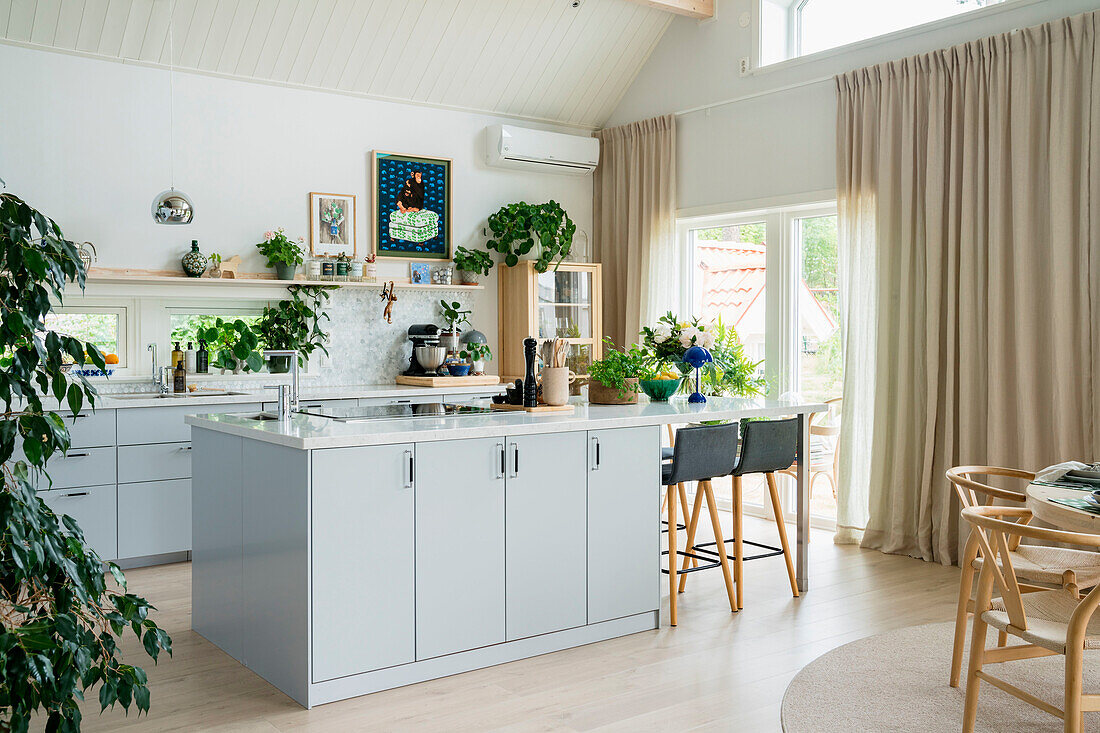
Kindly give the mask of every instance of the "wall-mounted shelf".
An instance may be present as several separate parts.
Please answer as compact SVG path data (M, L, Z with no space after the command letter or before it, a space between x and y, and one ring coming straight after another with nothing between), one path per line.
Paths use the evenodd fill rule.
M179 275L159 274L92 268L87 277L87 283L103 284L176 285L199 287L237 287L244 286L267 287L286 287L290 285L312 285L373 288L379 289L391 280L379 280L375 282L349 281L312 281L303 279L283 280L253 276L243 276L231 279L193 278ZM439 291L475 291L484 289L485 285L459 285L415 284L408 281L393 280L397 289Z

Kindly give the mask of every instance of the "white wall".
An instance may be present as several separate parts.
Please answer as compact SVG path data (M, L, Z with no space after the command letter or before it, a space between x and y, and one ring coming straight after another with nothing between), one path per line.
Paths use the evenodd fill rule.
M508 202L558 200L582 230L591 232L591 178L538 174L488 168L482 160L482 129L502 120L488 116L182 73L175 74L175 185L192 196L197 209L194 224L184 227L154 225L149 210L154 196L169 185L169 135L168 72L163 70L0 44L0 174L11 191L56 220L70 239L93 241L99 252L98 266L178 270L180 257L197 238L203 251L244 255L243 271L263 271L265 263L253 247L265 230L281 225L308 240L308 193L313 190L357 195L356 226L360 258L369 250L371 204L368 153L373 149L452 158L453 245L482 246L485 217ZM495 342L497 303L495 274L473 298L475 325ZM379 276L408 278L407 262L381 262ZM381 308L363 313L362 318L378 318ZM395 320L402 318L399 300Z
M936 29L789 62L740 77L738 70L739 58L752 55L757 0L717 0L717 20L700 22L680 17L671 25L606 125L610 126L730 100L738 101L678 117L678 207L685 213L710 213L748 208L762 200L797 200L835 187L835 95L831 76L850 70L1100 8L1099 0L1017 0L983 10ZM748 27L742 28L738 18L747 11L755 17Z

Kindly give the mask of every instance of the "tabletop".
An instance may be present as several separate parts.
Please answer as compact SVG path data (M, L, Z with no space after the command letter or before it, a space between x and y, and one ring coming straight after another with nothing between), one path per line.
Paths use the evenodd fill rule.
M1038 483L1030 483L1026 490L1026 506L1035 517L1059 529L1096 534L1100 534L1100 516L1081 509L1050 501L1050 499L1084 499L1090 491L1069 488L1065 488Z

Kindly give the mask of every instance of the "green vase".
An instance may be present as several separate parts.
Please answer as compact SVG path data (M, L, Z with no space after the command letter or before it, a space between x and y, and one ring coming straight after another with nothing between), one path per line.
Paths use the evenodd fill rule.
M181 259L181 265L186 275L190 277L201 277L205 272L207 268L208 262L207 258L200 252L199 245L197 240L192 240L190 252L186 253Z

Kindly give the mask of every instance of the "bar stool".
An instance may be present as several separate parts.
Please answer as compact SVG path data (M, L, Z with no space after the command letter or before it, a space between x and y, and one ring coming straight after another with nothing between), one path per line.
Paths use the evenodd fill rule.
M743 609L743 561L783 555L793 595L798 598L799 593L774 473L790 468L795 461L797 450L798 418L782 420L749 422L744 425L740 454L732 471L733 481L733 538L723 541L717 534L714 542L696 544L694 540L699 510L698 497L688 527L687 544L688 552L696 553L710 559L716 557L734 559L734 580L736 584L737 608ZM780 548L743 539L742 476L763 473L768 486L773 513L779 533ZM767 550L749 557L744 556L744 544ZM734 554L730 556L716 548L723 547L726 541L734 544ZM686 577L681 577L680 590L684 590Z
M691 551L691 538L700 513L701 501L705 498L715 538L719 542L723 542L717 508L711 484L713 478L727 475L735 468L739 425L735 422L728 424L687 427L679 430L675 441L672 461L662 465L662 483L666 488L666 503L668 514L668 552L668 567L661 571L669 574L670 604L670 625L677 626L677 556L684 555L684 568L678 572L682 574L721 566L731 611L737 611L737 606L729 564L725 553L717 553L717 562L712 558L705 558ZM677 553L677 488L690 481L697 481L695 508L688 529L689 537L688 549L681 553ZM692 567L687 566L691 560L706 562Z

